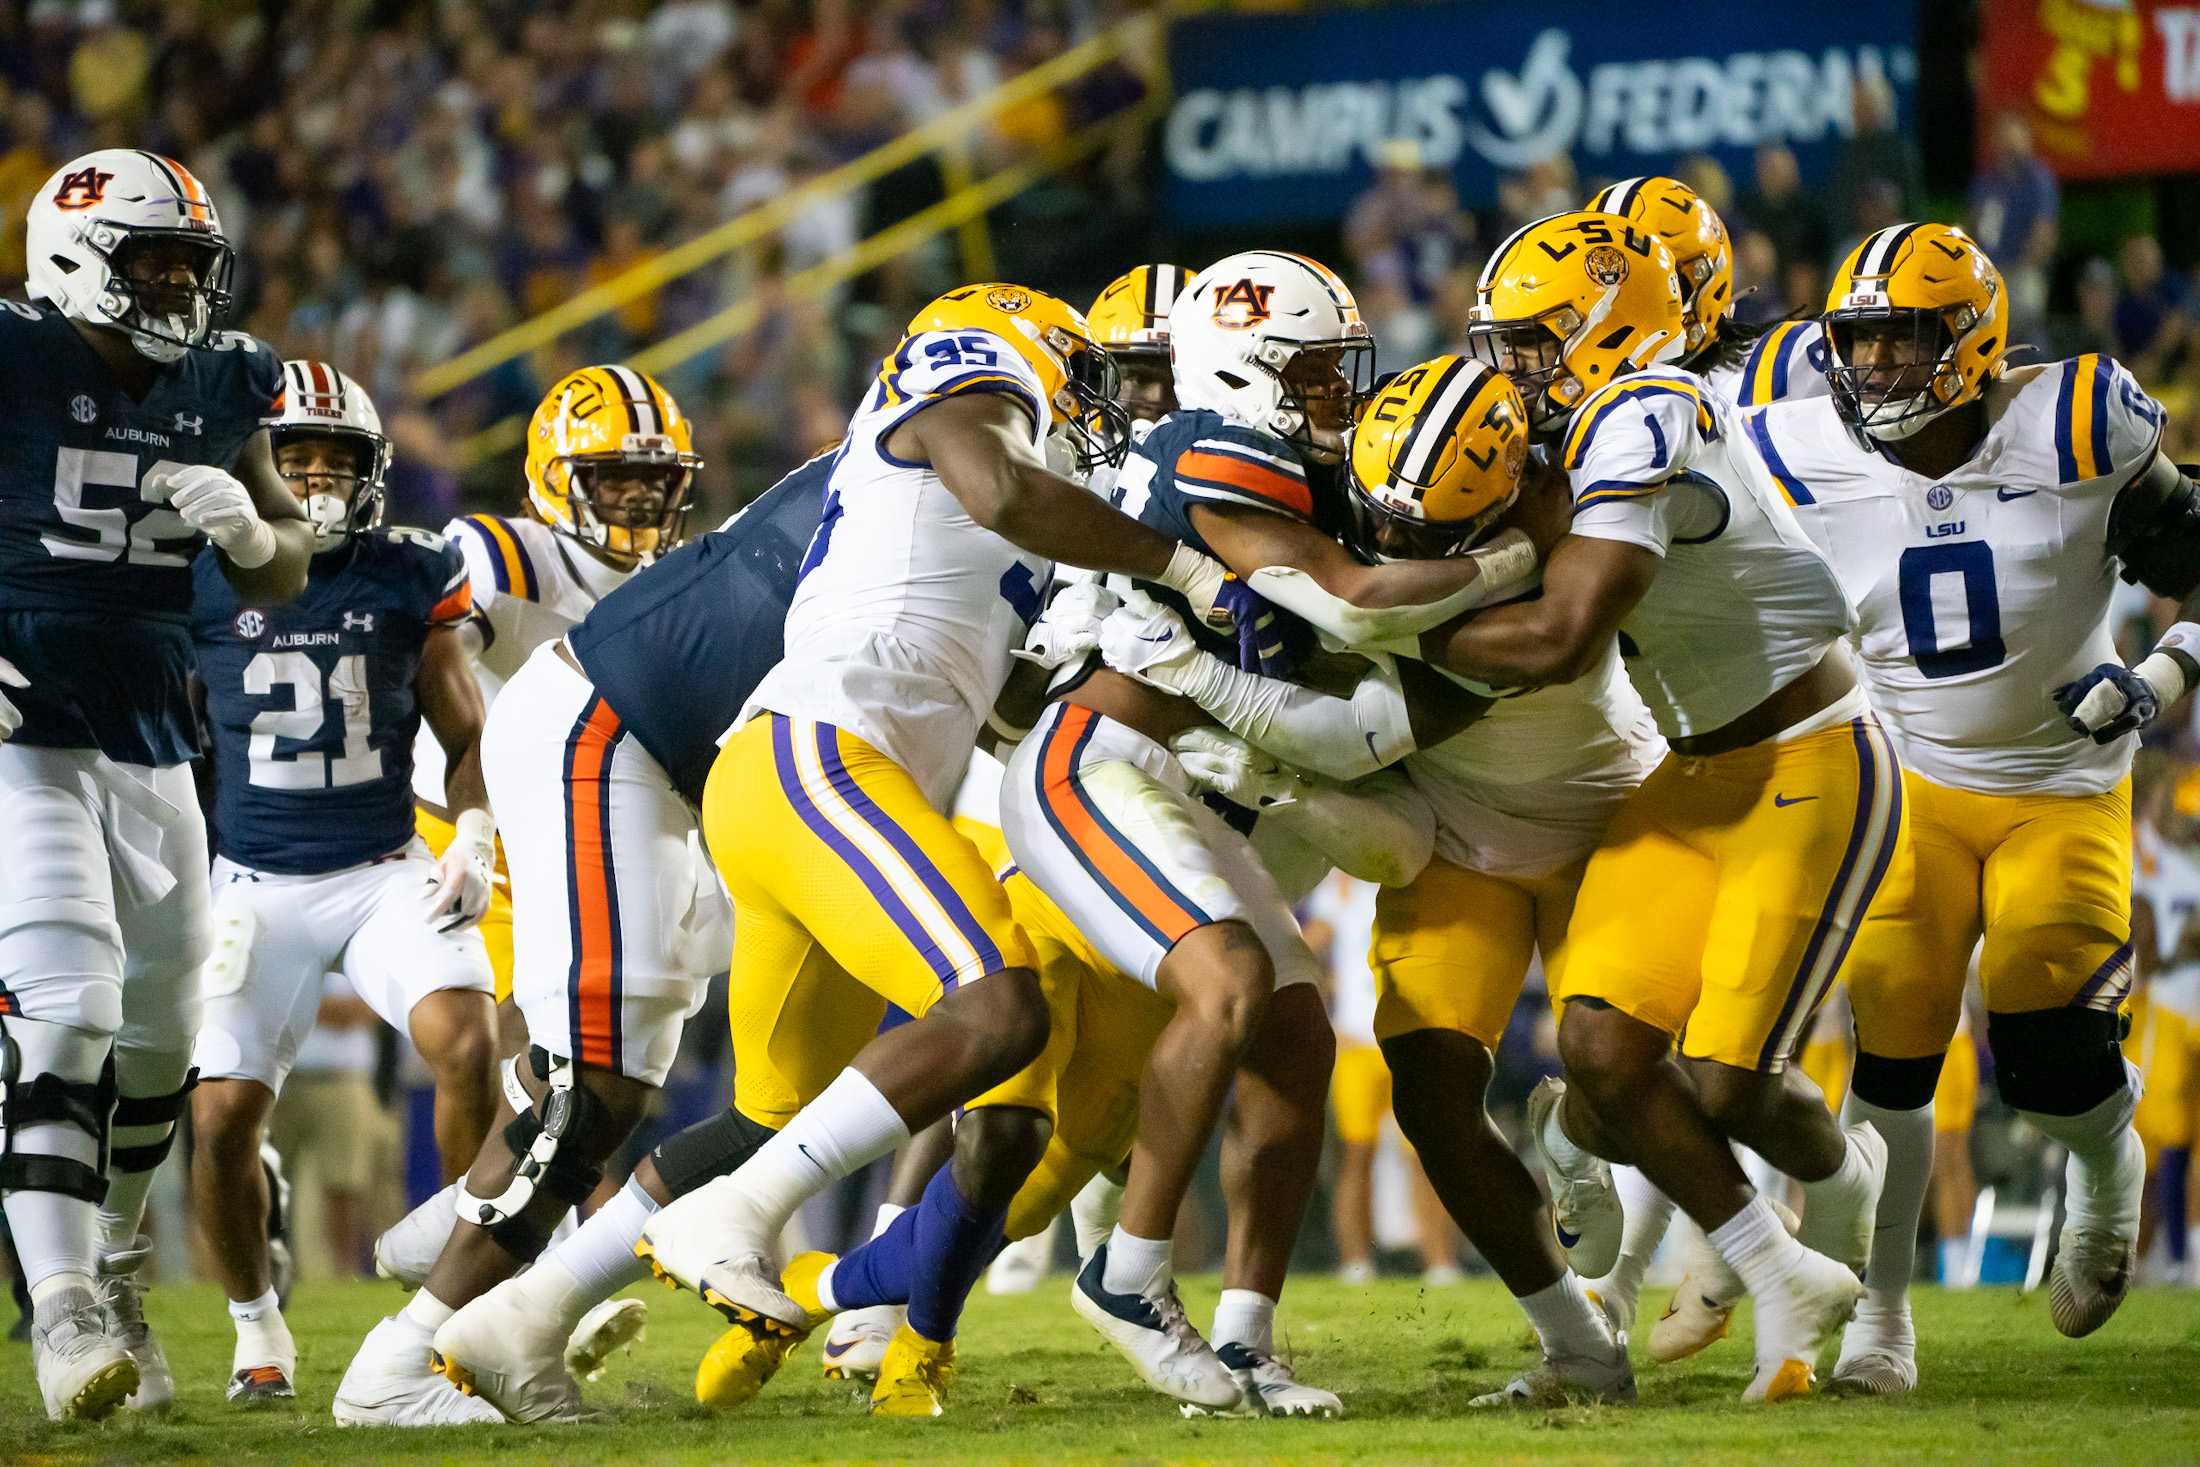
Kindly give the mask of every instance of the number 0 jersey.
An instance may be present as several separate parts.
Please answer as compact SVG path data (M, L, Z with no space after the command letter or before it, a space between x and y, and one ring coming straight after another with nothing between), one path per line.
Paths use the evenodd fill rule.
M1827 558L1797 523L1791 501L1741 440L1746 419L1692 374L1667 367L1630 374L1590 395L1576 411L1563 441L1561 462L1571 478L1576 508L1571 534L1638 544L1664 559L1655 581L1622 625L1620 646L1631 678L1668 739L1707 734L1735 720L1814 666L1851 626L1851 611Z
M413 837L412 756L422 723L414 686L428 629L463 623L472 608L467 570L455 546L421 530L362 532L345 547L313 557L306 588L294 602L278 608L242 607L209 552L197 561L193 627L216 760L215 850L253 870L292 875L326 874L377 859L402 847Z
M2118 566L2105 546L2107 518L2116 492L2154 457L2163 413L2114 360L2088 355L2015 373L1991 392L2006 399L1975 455L1961 469L1935 483L1858 444L1827 400L1775 406L1751 418L1751 431L1776 475L1789 486L1805 529L1825 547L1859 613L1858 641L1869 691L1906 767L1937 784L1985 794L2096 794L2115 786L2129 770L2134 739L2099 745L2073 735L2051 701L2052 689L2117 656L2106 617Z
M977 524L929 465L895 457L885 445L895 429L915 414L952 396L975 393L1007 394L1029 412L1030 445L1041 450L1052 420L1038 376L1008 342L985 331L925 331L905 338L866 393L828 467L821 522L803 560L801 580L785 622L785 657L756 690L749 712L768 711L836 726L862 739L912 776L936 811L947 809L971 750L1052 574L1052 564Z
M154 468L201 464L233 469L242 447L279 406L282 365L272 349L248 336L227 332L158 371L144 400L130 398L73 324L52 308L0 301L0 402L6 402L11 424L0 436L0 651L30 682L6 692L25 720L12 739L27 745L97 749L121 763L167 766L195 757L197 744L188 695L193 558L205 543L178 515L143 498L140 487Z

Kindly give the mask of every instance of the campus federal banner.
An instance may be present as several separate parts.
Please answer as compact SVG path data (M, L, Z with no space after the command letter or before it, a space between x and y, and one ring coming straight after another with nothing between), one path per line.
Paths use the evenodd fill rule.
M2087 178L2200 170L2200 3L2162 3L2158 0L1986 0L1982 17L1984 64L1980 87L1981 116L2014 109L2029 117L2040 158L2060 175ZM1982 150L1991 129L1980 128Z
M1174 219L1194 227L1335 217L1369 180L1391 142L1411 142L1423 163L1452 171L1467 202L1490 201L1500 177L1559 152L1571 152L1584 180L1671 168L1680 154L1709 152L1747 186L1753 149L1769 141L1793 146L1808 178L1821 174L1854 126L1852 104L1857 75L1876 72L1892 85L1902 119L1913 114L1916 0L1820 0L1816 3L1737 5L1730 0L1663 0L1623 15L1605 0L1540 0L1532 5L1437 4L1383 9L1209 16L1179 23L1169 43L1175 99L1163 133L1168 205Z

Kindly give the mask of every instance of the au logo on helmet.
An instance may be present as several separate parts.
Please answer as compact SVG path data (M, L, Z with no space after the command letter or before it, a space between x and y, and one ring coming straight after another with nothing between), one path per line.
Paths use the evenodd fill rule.
M997 287L987 293L986 302L995 309L1012 314L1023 312L1031 306L1032 298L1028 291L1012 287Z
M1608 288L1620 285L1628 275L1628 264L1622 251L1612 245L1599 245L1589 251L1584 262L1584 269L1591 279Z
M1258 283L1246 278L1241 278L1217 292L1214 298L1213 315L1217 324L1230 329L1246 329L1268 320L1271 314L1270 303L1274 288L1272 284Z
M114 173L88 167L67 174L62 180L53 198L54 207L64 210L80 210L95 206L102 202L106 185L114 178Z

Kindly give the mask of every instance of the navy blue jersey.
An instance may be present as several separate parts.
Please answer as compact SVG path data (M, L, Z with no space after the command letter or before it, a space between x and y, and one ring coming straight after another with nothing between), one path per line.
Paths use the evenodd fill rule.
M414 687L428 630L462 623L472 608L467 568L458 548L425 531L405 529L361 533L347 547L314 557L305 589L295 602L276 608L244 607L208 551L197 560L192 626L214 745L216 786L213 830L216 851L243 865L281 874L322 874L376 859L404 846L413 834L412 758L421 718Z
M659 762L683 796L698 806L722 736L737 718L757 686L782 657L785 618L798 582L804 553L819 525L832 455L819 456L790 473L721 528L697 538L607 595L565 638L576 660L627 730Z
M242 447L277 404L282 384L280 360L269 346L241 333L219 333L210 346L161 369L142 402L126 395L76 328L53 308L0 301L0 401L8 405L11 427L0 435L0 650L30 681L9 695L25 716L15 741L50 747L97 748L120 762L169 766L197 753L187 693L194 558L205 543L174 511L144 501L140 485L156 467L205 464L232 469Z

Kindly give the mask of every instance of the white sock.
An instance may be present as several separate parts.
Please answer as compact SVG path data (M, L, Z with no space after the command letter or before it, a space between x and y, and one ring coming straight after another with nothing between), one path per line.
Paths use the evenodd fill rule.
M97 1227L94 1203L52 1191L16 1190L1 1197L25 1284L36 1303L65 1288L91 1288ZM95 1169L99 1163L98 1139L71 1123L40 1122L18 1126L12 1137L4 1138L18 1155L43 1155L73 1159Z
M910 1129L875 1085L858 1070L845 1068L822 1093L765 1143L725 1181L723 1192L740 1199L759 1231L775 1241L795 1212L811 1196L909 1141Z
M1107 1258L1101 1286L1110 1293L1158 1297L1166 1292L1172 1280L1173 1262L1173 1239L1150 1240L1130 1235L1118 1222L1107 1242Z
M270 1290L253 1300L228 1302L228 1310L235 1326L236 1339L233 1354L233 1369L241 1370L257 1365L273 1364L283 1368L286 1374L295 1374L296 1353L294 1341L280 1310L275 1292Z
M1277 1300L1254 1290L1225 1288L1221 1293L1215 1310L1211 1340L1216 1346L1229 1341L1239 1343L1263 1355L1273 1355L1273 1329Z
M277 1293L271 1289L254 1299L245 1301L228 1301L227 1308L231 1318L241 1326L256 1323L270 1317L281 1319Z
M1080 1261L1089 1260L1095 1251L1110 1238L1117 1224L1124 1187L1104 1174L1097 1174L1073 1198L1070 1211Z
M147 1197L158 1169L141 1171L110 1171L108 1175L108 1193L97 1214L98 1237L103 1252L126 1248L134 1242L142 1223ZM172 1129L171 1125L163 1127L118 1129L117 1136L121 1136L121 1129L149 1130L155 1140Z
M424 1287L416 1290L397 1317L415 1329L431 1335L456 1313L455 1307L442 1303Z
M141 1125L113 1124L108 1139L110 1158L107 1195L99 1207L100 1239L110 1250L130 1246L142 1225L145 1202L158 1168L135 1171L123 1170L113 1163L112 1156L132 1149L158 1144L175 1133L176 1119ZM162 1097L172 1095L184 1085L190 1072L190 1049L162 1050L117 1043L112 1053L126 1106L129 1096Z
M1870 1122L1888 1146L1886 1172L1877 1207L1874 1243L1865 1274L1866 1294L1859 1312L1898 1312L1906 1308L1906 1296L1915 1265L1919 1221L1930 1184L1934 1146L1932 1102L1916 1110L1887 1110L1858 1097L1852 1089L1843 1108L1843 1123Z
M1707 1234L1712 1245L1741 1278L1752 1294L1761 1298L1782 1282L1805 1256L1801 1245L1789 1234L1767 1200L1754 1196L1742 1210Z
M1555 1283L1518 1299L1519 1304L1537 1333L1547 1356L1609 1358L1617 1347L1606 1318L1587 1297L1580 1278L1568 1268Z
M1863 1151L1844 1133L1844 1156L1834 1172L1823 1179L1801 1184L1805 1203L1803 1210L1806 1216L1811 1208L1818 1205L1841 1206L1869 1184L1870 1176Z
M550 1320L559 1332L568 1334L593 1305L610 1294L606 1293L591 1296L565 1261L547 1253L512 1281L514 1296L523 1303L529 1313Z
M1647 1271L1662 1242L1675 1211L1675 1204L1640 1170L1631 1166L1613 1167L1615 1189L1621 1201L1625 1220L1620 1254L1611 1272L1595 1283L1601 1295L1620 1298L1630 1305L1637 1297Z
M570 1237L548 1249L540 1262L556 1259L573 1280L583 1302L579 1313L648 1276L648 1265L633 1252L647 1222L659 1205L631 1178L612 1199L579 1226Z
M1943 1239L1938 1242L1936 1249L1937 1268L1939 1282L1945 1287L1956 1287L1959 1282L1958 1275L1962 1267L1967 1245L1965 1240Z
M2144 1175L2144 1150L2131 1126L2140 1087L2137 1070L2126 1061L2127 1083L2091 1109L2076 1116L2053 1116L2027 1111L2018 1112L2038 1130L2067 1147L2065 1202L2068 1226L2107 1232L2122 1238L2136 1237Z
M1548 1115L1541 1137L1544 1149L1552 1164L1569 1179L1577 1179L1588 1174L1600 1159L1577 1145L1565 1132L1561 1119L1565 1107L1562 1099L1560 1104L1554 1105Z

